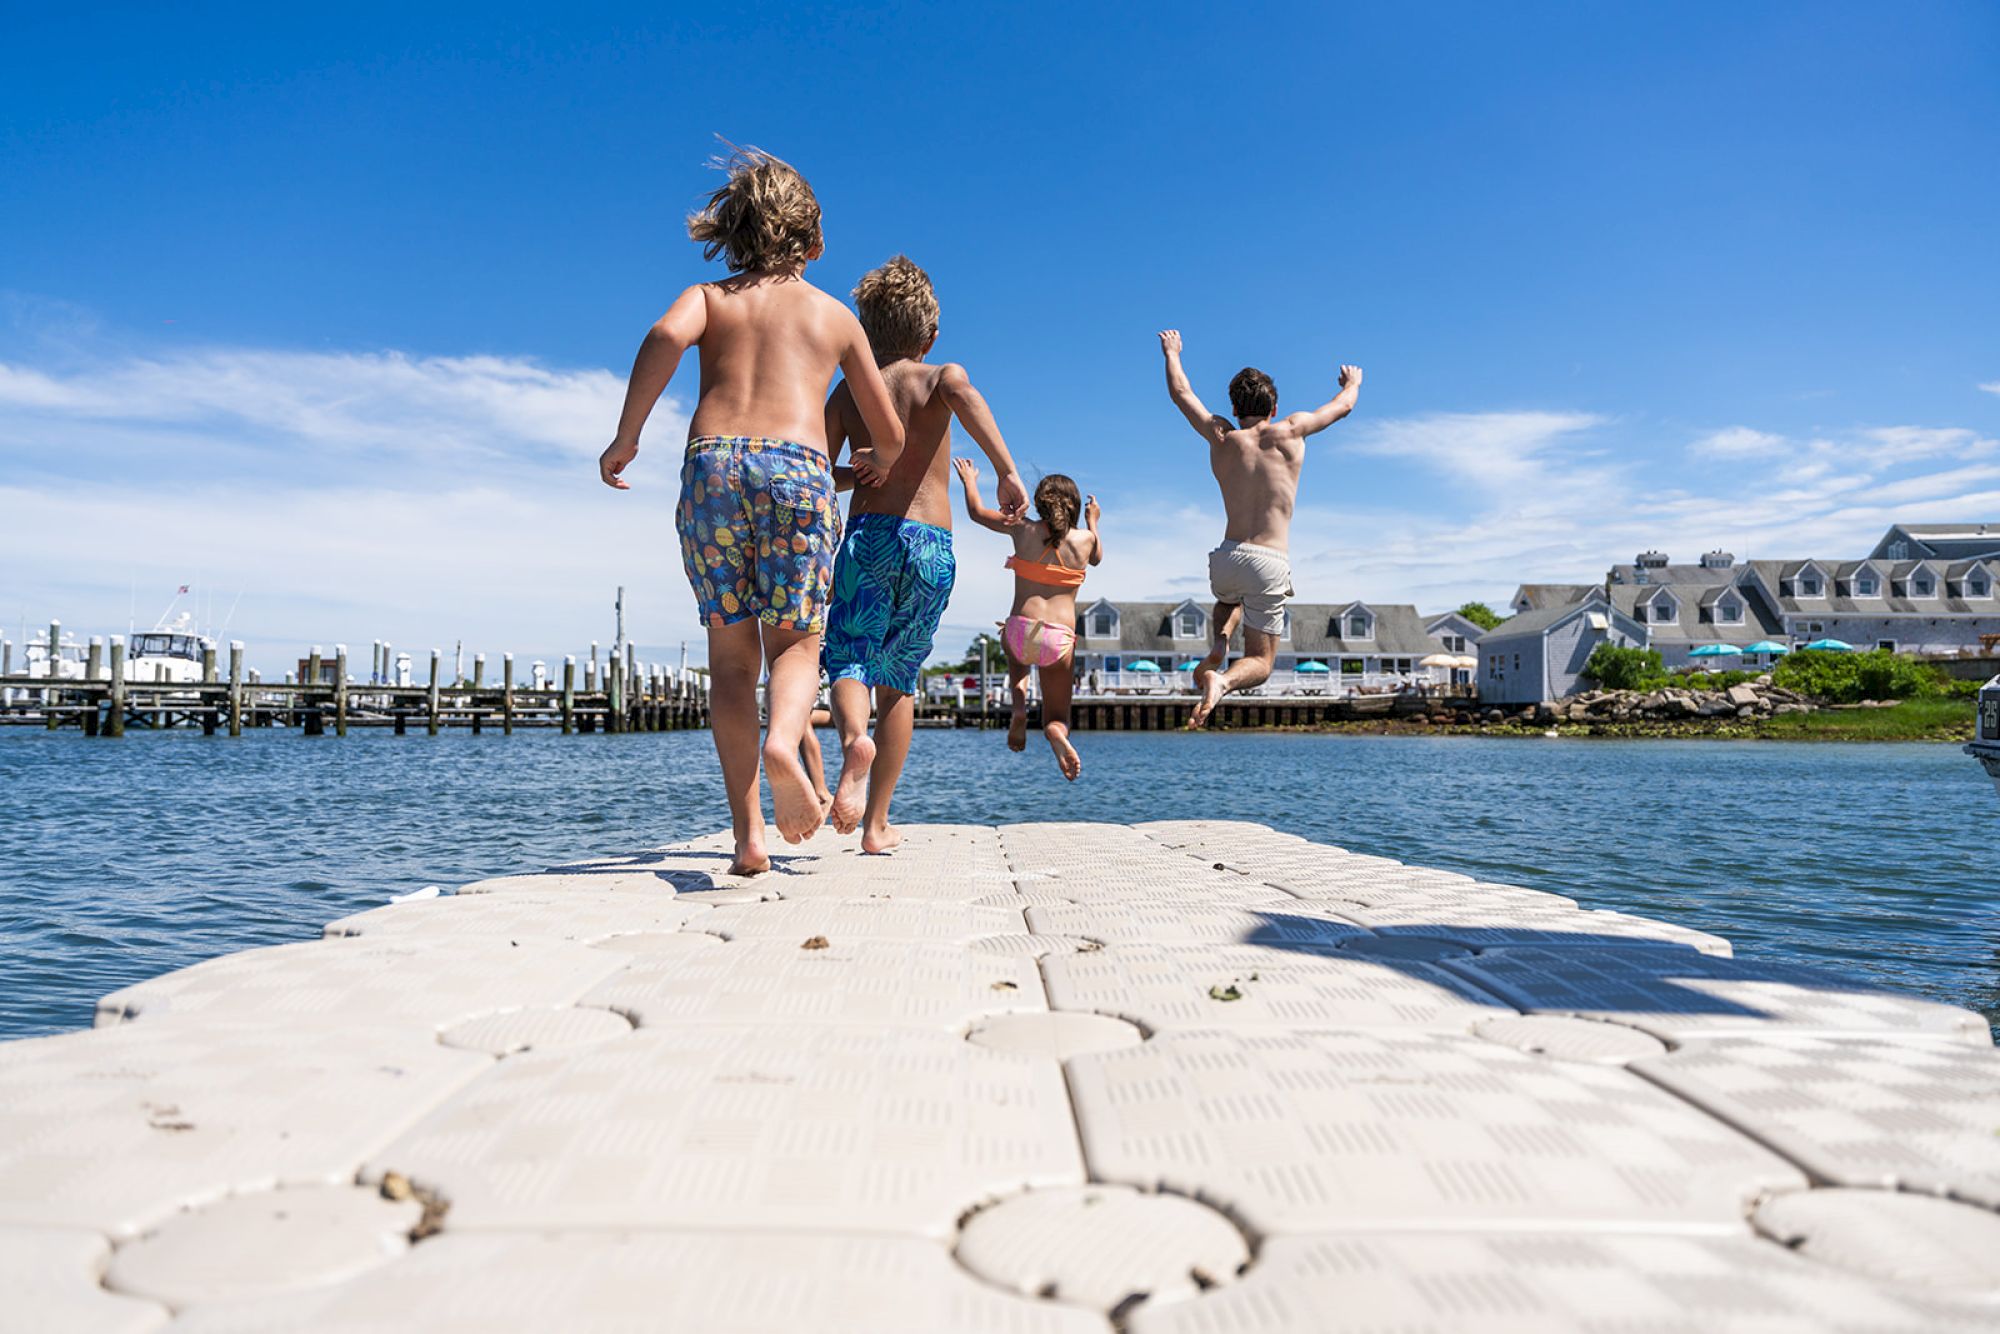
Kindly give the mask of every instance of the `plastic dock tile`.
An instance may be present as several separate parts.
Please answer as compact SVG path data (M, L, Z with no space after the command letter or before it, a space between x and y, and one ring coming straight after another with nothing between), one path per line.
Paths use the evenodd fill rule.
M345 1283L270 1299L195 1307L181 1317L174 1334L797 1334L1112 1334L1105 1318L1077 1308L1017 1297L984 1284L955 1264L940 1244L916 1240L849 1236L543 1231L514 1234L446 1234L413 1249L406 1258Z
M1377 959L1327 948L1310 949L1252 945L1113 945L1093 953L1051 957L1043 966L1052 1005L1059 1010L1080 1010L1126 1017L1155 1032L1195 1028L1293 1031L1315 1029L1393 1028L1463 1033L1484 1020L1516 1010L1433 963Z
M1759 1233L1810 1259L1840 1269L1892 1282L1983 1295L1995 1300L1996 1323L2000 1323L2000 1213L1942 1199L1896 1191L1831 1189L1779 1194L1762 1203L1751 1219Z
M1891 1187L1949 1196L2000 1209L2000 1052L1952 1042L1773 1037L1764 1040L1722 1039L1691 1045L1667 1056L1635 1063L1631 1068L1775 1148L1823 1183L1851 1187Z
M1388 1032L1275 1035L1200 1032L1162 1035L1138 1048L1075 1058L1067 1067L1092 1178L1188 1195L1218 1205L1258 1234L1479 1224L1488 1227L1740 1230L1747 1205L1765 1190L1802 1186L1800 1173L1753 1142L1619 1068L1541 1059L1470 1037Z
M258 1296L342 1280L389 1262L408 1249L408 1234L420 1221L424 1206L414 1199L390 1201L377 1190L350 1185L300 1187L232 1196L173 1218L143 1237L120 1247L105 1278L109 1288L166 1302L177 1309L200 1302Z
M156 1303L108 1292L99 1283L112 1248L103 1236L93 1231L64 1228L31 1228L0 1225L0 1322L0 1334L146 1334L164 1328L170 1317L167 1307Z
M421 937L428 940L498 937L507 939L564 940L591 943L617 934L676 930L709 908L672 897L582 890L572 892L461 894L388 905L336 920L324 929L325 938L363 937L370 939Z
M642 959L590 992L582 1003L615 1010L647 1028L703 1023L826 1024L925 1028L959 1034L976 1018L994 1013L1047 1008L1042 979L1032 956L974 952L959 945L841 936L810 950L797 941L740 940L722 949L677 957Z
M1430 905L1420 903L1340 909L1344 915L1378 933L1426 936L1449 940L1482 950L1506 946L1539 945L1549 948L1582 948L1652 944L1681 946L1726 958L1733 952L1729 943L1722 938L1674 924L1609 911L1548 909L1536 910L1459 902Z
M1140 1306L1125 1323L1130 1334L1633 1334L1935 1334L1995 1329L1993 1308L1864 1283L1751 1238L1542 1233L1538 1234L1336 1236L1274 1239L1239 1283L1184 1303Z
M1677 1044L1699 1038L1790 1033L1806 1036L1871 1036L1893 1033L1931 1036L1990 1048L1988 1021L1976 1013L1870 987L1824 971L1669 950L1494 948L1474 957L1451 962L1447 967L1529 1012L1609 1018Z
M1149 1300L1178 1300L1233 1281L1251 1260L1246 1239L1226 1217L1196 1202L1174 1196L1142 1194L1125 1187L1094 1185L1025 1192L979 1212L963 1226L955 1254L960 1264L998 1287L1110 1314Z
M172 1019L0 1045L0 1222L85 1226L126 1238L178 1211L236 1192L282 1184L337 1183L350 1179L367 1156L469 1081L495 1068L491 1057L441 1046L429 1034L377 1027L305 1030L278 1023L229 1023L203 1016L197 1020Z
M732 940L778 939L797 944L816 937L832 941L864 939L964 944L983 936L1020 934L1025 925L1021 909L919 900L877 900L871 901L807 899L766 904L718 907L694 921L686 928Z
M1036 1185L1082 1184L1082 1167L1060 1066L983 1049L958 1037L909 1029L857 1030L839 1027L700 1026L641 1030L621 1041L569 1053L512 1057L373 1157L368 1179L394 1170L450 1199L452 1228L591 1227L821 1229L949 1237L959 1216L982 1201Z
M1280 948L1295 946L1327 946L1368 934L1362 927L1321 907L1299 903L1264 905L1211 905L1137 900L1098 904L1036 905L1026 909L1027 924L1034 933L1075 936L1111 944L1267 944Z
M441 1026L505 1005L565 1005L626 964L624 957L571 942L520 942L507 938L467 938L434 943L422 938L392 937L316 941L251 950L210 960L113 993L99 1001L96 1018L100 1026L169 1016L208 1016L338 1025L389 1023Z
M633 1031L632 1021L609 1010L574 1007L534 1007L493 1012L466 1020L440 1033L439 1041L447 1046L482 1052L498 1057L533 1051L569 1050L619 1038Z
M1476 1036L1521 1051L1554 1059L1623 1065L1640 1058L1665 1054L1666 1043L1637 1029L1617 1023L1550 1015L1493 1018L1479 1024L1474 1030Z

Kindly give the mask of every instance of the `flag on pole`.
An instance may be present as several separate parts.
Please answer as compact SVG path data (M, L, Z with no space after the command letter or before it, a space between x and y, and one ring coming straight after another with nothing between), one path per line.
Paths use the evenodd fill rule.
M179 586L177 595L183 595L188 594L190 590L190 586L184 584Z

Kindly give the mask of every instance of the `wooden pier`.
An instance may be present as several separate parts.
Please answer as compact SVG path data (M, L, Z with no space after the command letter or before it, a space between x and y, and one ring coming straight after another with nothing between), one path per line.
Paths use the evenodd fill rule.
M325 659L314 649L299 680L265 682L245 670L242 643L231 643L226 671L218 668L214 649L205 652L200 681L128 681L122 639L114 637L102 661L94 645L84 679L52 681L45 676L0 675L0 724L79 729L87 736L121 736L127 728L198 728L205 734L239 736L247 729L295 728L310 736L369 728L436 735L447 728L511 733L518 728L558 729L564 734L650 732L707 727L710 710L705 675L643 666L630 655L613 655L600 677L593 654L580 682L576 657L565 657L559 682L523 685L516 680L514 654L503 655L499 681L487 681L485 655L476 656L470 679L443 679L440 652L431 652L429 681L420 685L351 682L344 646Z

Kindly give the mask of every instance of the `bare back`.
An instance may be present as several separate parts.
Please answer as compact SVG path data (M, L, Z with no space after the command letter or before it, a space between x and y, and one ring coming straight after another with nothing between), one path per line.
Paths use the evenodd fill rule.
M848 341L852 318L842 304L798 277L742 273L723 281L700 285L705 305L705 327L698 341L700 369L699 400L690 425L690 435L745 435L771 437L826 450L823 403Z
M1289 532L1304 458L1305 437L1285 418L1273 418L1223 430L1211 445L1211 467L1222 494L1226 518L1225 539L1288 551Z
M1013 528L1014 555L1027 562L1053 561L1075 571L1089 568L1098 538L1090 529L1080 526L1072 529L1051 549L1048 523L1043 520L1033 520ZM1011 613L1069 627L1075 625L1077 589L1056 587L1031 580L1017 572L1014 581L1014 595Z
M905 448L880 487L855 487L850 514L878 513L890 514L949 529L952 525L949 483L953 411L945 395L939 392L939 379L945 367L905 358L880 367L896 414L905 427ZM835 390L827 409L839 415L839 430L858 449L873 443L845 382Z

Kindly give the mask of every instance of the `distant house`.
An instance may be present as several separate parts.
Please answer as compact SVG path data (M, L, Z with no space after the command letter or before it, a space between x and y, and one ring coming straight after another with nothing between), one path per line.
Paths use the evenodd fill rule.
M1447 683L1450 669L1421 667L1422 658L1449 651L1441 639L1432 635L1414 606L1355 601L1344 603L1290 603L1266 693L1277 694L1297 690L1341 694ZM1207 653L1212 639L1211 605L1189 599L1178 603L1099 600L1080 608L1076 662L1086 690L1093 679L1102 690L1192 689L1190 667ZM1231 638L1231 661L1241 655L1241 630Z
M1897 524L1892 526L1870 554L1870 560L1898 562L1919 559L1954 561L2000 559L2000 523L1977 523L1973 524Z
M1823 638L1835 638L1862 648L1883 648L1906 653L1960 653L1980 650L1981 636L2000 634L2000 559L1925 558L1895 561L1877 558L1844 562L1812 560L1748 562L1746 583L1772 605L1788 639L1800 644Z
M1540 584L1520 584L1509 605L1513 614L1518 615L1525 612L1574 605L1600 586L1591 584Z
M1424 618L1424 629L1429 636L1439 642L1445 652L1457 655L1469 655L1475 642L1487 632L1483 627L1455 611Z
M1740 581L1742 573L1731 553L1712 550L1696 565L1673 565L1658 553L1644 553L1629 566L1614 567L1609 576L1609 600L1618 610L1646 627L1645 646L1660 652L1665 666L1674 669L1701 664L1693 652L1705 646L1724 644L1741 650L1759 642L1786 640L1784 625L1771 602ZM1711 664L1726 667L1761 665L1769 658L1762 654L1752 658L1718 658Z
M1482 703L1527 704L1562 698L1581 689L1582 669L1599 643L1609 643L1625 648L1645 645L1648 627L1617 607L1601 588L1591 587L1578 601L1526 610L1487 633L1477 643L1475 656L1480 660L1476 681Z

